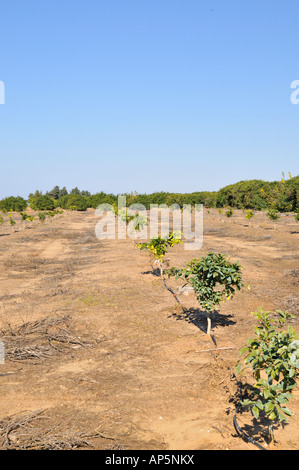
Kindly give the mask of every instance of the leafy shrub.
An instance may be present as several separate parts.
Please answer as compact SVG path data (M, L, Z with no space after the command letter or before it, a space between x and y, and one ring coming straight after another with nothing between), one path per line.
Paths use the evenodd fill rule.
M131 222L135 221L134 222L133 232L134 231L140 231L143 227L147 225L147 217L143 215L142 215L138 212L134 215L130 214L128 211L127 207L121 207L119 208L117 203L114 203L113 206L114 211L116 216L123 222L127 225ZM142 210L143 206L139 204L134 204L129 208L132 210Z
M39 212L38 214L39 220L44 221L46 218L46 214L43 212Z
M253 218L254 217L254 213L252 209L250 209L246 210L246 212L245 219L249 220Z
M32 210L40 211L43 210L53 210L55 206L54 200L47 195L41 195L41 196L30 198L29 203L30 201L30 206Z
M22 218L23 221L26 221L28 216L29 215L24 212L21 212L20 214Z
M86 211L86 210L88 206L87 201L87 197L83 196L80 194L76 194L72 194L63 196L63 197L59 199L59 206L64 209L67 210L71 210Z
M299 374L299 342L297 334L290 325L287 331L281 331L287 321L295 317L287 312L283 312L279 310L275 312L264 311L260 309L252 314L258 319L258 326L255 327L255 336L248 339L247 344L240 351L241 355L245 354L244 360L238 363L237 370L240 372L249 366L252 370L253 376L256 382L253 388L253 392L254 396L250 399L243 400L242 404L250 408L254 417L258 419L261 411L272 421L288 422L288 416L292 416L291 412L286 406L292 397L292 391L296 386L296 380Z
M115 196L111 194L107 194L103 192L102 192L90 196L86 198L87 206L96 209L99 205L104 204L114 205L115 204L117 200L117 196Z
M13 232L13 228L16 223L17 222L13 219L12 214L9 214L9 223L11 226Z
M0 210L5 213L11 211L16 212L20 212L25 210L27 206L27 201L23 199L23 198L19 196L17 197L11 196L0 201Z
M26 219L30 222L30 225L35 219L36 221L36 217L32 215L28 215Z
M138 243L137 246L140 250L149 250L154 257L156 261L160 266L160 270L161 276L163 273L162 261L169 248L174 246L174 245L182 243L181 233L170 232L169 235L163 238L161 236L151 239L149 243Z
M267 212L267 217L274 222L274 229L276 228L276 224L275 223L280 217L280 213L274 208L270 208Z
M276 209L275 209L272 208L267 211L267 216L270 220L275 221L280 217L280 215Z
M172 276L183 280L193 288L198 301L202 308L206 310L207 314L208 326L207 333L210 334L211 323L209 315L220 303L229 299L235 294L236 290L240 290L243 286L241 273L242 267L238 262L232 263L228 260L226 256L219 253L215 253L211 252L205 257L198 259L194 259L190 261L185 269L172 268L166 272L170 278Z

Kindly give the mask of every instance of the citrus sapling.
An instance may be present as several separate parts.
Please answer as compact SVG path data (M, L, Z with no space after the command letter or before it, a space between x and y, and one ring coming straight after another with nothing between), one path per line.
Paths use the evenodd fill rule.
M279 213L276 209L270 208L267 212L267 217L271 220L273 221L274 230L276 230L276 226L275 222L280 218L280 214Z
M207 256L199 259L194 259L190 261L185 269L179 269L174 267L166 271L169 277L172 276L183 280L192 287L200 305L206 311L207 317L207 334L210 335L211 325L210 315L217 305L232 298L237 290L239 291L243 287L242 276L242 266L237 262L232 263L224 254L210 252Z
M12 214L9 214L9 223L11 226L12 232L14 232L14 226L16 223L17 222L13 219Z
M290 399L293 398L292 392L296 386L298 375L299 377L299 340L297 334L290 325L287 330L283 330L284 325L295 317L287 312L277 310L274 312L264 311L260 309L256 312L252 313L258 321L258 326L255 327L255 336L248 339L247 345L240 349L240 353L245 357L237 364L237 371L243 373L245 369L250 368L255 381L250 398L246 399L241 402L242 405L249 407L255 419L259 419L260 415L266 416L271 424L268 427L268 433L271 439L274 439L273 430L273 422L284 422L288 423L288 418L293 414L287 406Z
M177 232L170 232L167 236L162 238L161 236L151 239L149 243L138 243L137 246L140 250L149 250L150 254L155 258L154 264L158 264L161 277L163 274L163 260L165 255L169 249L175 245L183 243L182 238L182 234Z
M231 218L233 214L233 212L232 208L229 208L225 213L225 214L227 218Z

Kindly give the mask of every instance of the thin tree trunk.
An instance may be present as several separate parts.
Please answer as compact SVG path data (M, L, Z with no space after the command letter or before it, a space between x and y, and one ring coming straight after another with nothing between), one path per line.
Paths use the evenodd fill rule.
M207 335L210 335L211 327L211 325L210 312L207 312Z
M269 443L274 442L274 436L273 425L271 425L273 424L269 425L268 429L269 437Z
M163 275L163 268L162 261L159 261L160 274L162 278Z

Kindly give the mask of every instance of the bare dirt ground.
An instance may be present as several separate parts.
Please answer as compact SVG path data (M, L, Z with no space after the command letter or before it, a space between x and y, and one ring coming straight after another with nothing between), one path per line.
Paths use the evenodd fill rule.
M204 245L200 251L186 251L182 244L169 250L170 266L184 267L192 258L203 256L210 251L225 253L241 263L245 282L250 285L225 304L212 317L212 332L219 350L205 333L206 321L193 294L178 297L183 306L192 309L197 327L186 315L159 277L153 275L148 254L135 249L132 239L100 241L95 237L96 218L93 210L83 213L77 212L65 213L47 222L36 221L21 230L22 222L18 221L13 232L6 222L0 229L0 333L6 349L5 363L0 366L0 448L45 448L49 449L88 448L102 449L201 450L205 449L256 450L255 446L242 440L237 434L233 424L233 417L238 401L238 386L231 373L239 358L239 350L253 333L255 318L249 314L260 307L266 310L287 309L296 316L292 326L299 332L298 288L299 284L299 225L292 216L284 215L274 228L264 213L256 214L250 226L241 211L236 211L229 221L215 210L204 211ZM299 448L299 395L297 390L289 408L295 413L289 424L275 430L275 442L267 448L293 450ZM261 428L248 413L239 413L239 426L265 446ZM166 283L176 291L181 283L173 278Z

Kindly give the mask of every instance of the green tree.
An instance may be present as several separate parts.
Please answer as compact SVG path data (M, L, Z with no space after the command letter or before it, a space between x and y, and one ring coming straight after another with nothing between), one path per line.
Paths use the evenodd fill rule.
M59 191L59 198L60 198L68 194L68 192L65 186Z
M242 276L242 266L237 262L231 263L224 254L210 252L206 257L191 260L184 269L172 268L166 272L170 278L172 276L185 281L185 285L188 284L192 287L200 305L207 312L207 334L210 334L211 326L211 322L210 315L215 308L222 302L228 300L234 296L235 292L243 287Z
M88 206L87 202L87 198L79 194L73 193L68 196L67 197L66 202L67 200L65 207L61 206L69 211L72 207L72 210L85 211L87 211L86 210Z
M58 185L56 185L52 190L46 193L46 195L55 200L58 200L60 196L60 189Z
M170 232L168 236L164 237L159 236L151 239L149 243L138 243L137 246L140 250L149 250L150 254L155 258L155 263L159 264L160 274L162 277L163 273L163 259L168 250L175 245L182 243L182 235L178 233Z
M0 201L0 210L3 212L7 212L11 211L16 212L20 212L25 210L27 206L27 201L22 198L23 197L17 196L18 197L11 196Z
M258 326L255 327L255 336L248 339L247 344L240 351L241 355L245 355L242 361L240 361L237 367L238 372L243 372L246 368L250 367L252 371L253 377L256 381L254 385L251 398L243 400L242 404L250 408L254 417L258 419L262 411L271 421L288 422L288 417L292 415L291 411L286 406L291 398L293 397L292 392L296 386L297 379L299 374L299 342L298 337L294 329L290 325L286 331L281 330L289 320L295 317L287 312L277 310L274 312L264 311L260 309L252 314L258 319ZM269 427L269 434L273 437L272 423Z
M249 220L253 218L254 217L254 213L252 209L250 209L246 210L246 212L245 219Z
M225 214L227 218L231 218L233 214L233 212L232 208L229 208L225 213Z
M76 195L80 195L80 191L78 187L74 187L76 188L71 189L70 194L73 195L73 194Z
M28 197L28 199L30 199L34 197L37 197L42 196L42 191L38 190L36 190L35 193L30 193Z
M55 203L53 199L47 195L43 195L43 196L34 197L29 200L31 209L36 211L47 210L53 210L55 207Z
M46 213L42 212L39 212L38 215L40 221L44 221L46 218Z
M13 218L12 214L9 214L9 223L11 226L12 231L14 231L14 226L16 223L16 222Z
M274 224L273 223L274 229L276 229L276 225L275 223L280 217L280 215L278 211L274 208L269 208L267 212L267 217L271 220L272 220Z

